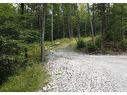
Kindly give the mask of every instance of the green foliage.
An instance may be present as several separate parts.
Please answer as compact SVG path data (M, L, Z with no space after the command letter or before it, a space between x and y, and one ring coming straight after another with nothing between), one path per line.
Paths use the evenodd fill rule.
M85 48L86 46L84 41L81 37L79 40L78 38L77 45L77 49Z
M35 44L31 44L27 45L28 51L28 58L31 63L31 61L34 62L39 62L40 60L40 55L41 57L40 52L41 48L40 50L40 45L37 43L33 43Z
M1 2L0 7L0 17L6 17L7 18L11 16L11 17L15 15L15 11L13 6L11 5L13 4L2 4Z
M87 45L87 51L91 53L92 52L96 52L97 48L98 47L91 42L88 42Z
M87 37L86 38L82 38L77 41L77 49L81 50L82 52L93 53L91 52L96 52L97 51L99 46L97 45L100 45L100 42L98 41L100 41L98 36L97 38L99 39L96 41L96 45L95 46L91 40L91 38Z
M42 87L46 85L49 79L49 74L48 76L47 72L41 64L33 64L32 66L28 66L24 71L20 71L19 74L14 75L10 77L9 77L8 81L1 86L0 87L0 91L3 92L18 92L16 91L21 92L25 92L23 91L27 92L30 91L34 92L32 91L37 91Z
M18 68L23 66L25 64L23 64L25 60L23 53L22 47L19 45L18 44L16 41L7 39L2 37L1 35L0 38L0 53L1 51L0 56L0 84L1 84L11 75L13 75Z
M7 27L2 27L4 28L0 28L0 35L9 39L19 39L20 32L13 28Z
M121 44L121 48L122 48L126 50L127 50L127 39L124 39Z
M14 16L16 16L15 13L15 12L14 8L12 4L0 4L0 13L1 11L0 18L0 84L1 84L7 80L9 76L14 75L20 67L21 68L22 68L26 66L26 59L24 55L25 55L24 52L24 46L23 46L19 43L20 33L18 30L18 29L17 25L15 21L16 21Z
M99 48L101 47L101 37L97 37L95 41L95 45Z
M23 39L25 43L30 43L39 42L40 38L40 32L35 30L30 29L32 30L25 30L21 32L20 38L22 41Z

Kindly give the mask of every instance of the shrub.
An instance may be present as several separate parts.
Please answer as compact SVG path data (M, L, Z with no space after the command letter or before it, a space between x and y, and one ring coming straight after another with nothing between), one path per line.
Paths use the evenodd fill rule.
M33 30L25 30L21 32L21 34L20 38L26 42L27 43L31 43L38 42L40 39L40 32Z
M90 52L95 52L97 50L97 46L92 43L93 42L88 42L87 45L87 51Z
M85 47L86 46L84 40L82 38L78 40L77 43L77 49L80 49Z
M98 48L102 47L101 46L101 38L99 37L97 38L96 39L95 43Z
M0 28L0 35L7 38L12 39L19 39L20 32L19 32L15 29L11 27L4 27Z
M127 49L127 40L123 40L121 44L121 48L123 49Z
M2 84L10 75L14 74L14 73L16 70L17 69L20 67L22 67L25 60L23 51L23 47L22 47L14 40L10 40L5 38L1 36L0 37L0 84Z

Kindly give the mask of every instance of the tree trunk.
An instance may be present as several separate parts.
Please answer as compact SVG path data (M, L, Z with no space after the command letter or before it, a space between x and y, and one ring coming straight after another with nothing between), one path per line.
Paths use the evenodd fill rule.
M53 43L53 3L52 5L52 10L51 23L51 40Z
M87 32L86 34L87 30L86 27L87 29L87 21L85 21L85 35L87 38Z
M60 22L59 24L60 20L59 18L60 18L58 14L57 23L57 38L61 37L60 36Z
M42 11L41 15L39 15L39 22L41 35L41 61L42 63L45 59L44 45L44 41L45 29L45 18L44 5L40 6L44 8L40 8Z
M63 39L65 36L65 28L64 19L64 15L63 17Z
M80 31L80 19L78 13L77 15L77 26L78 36L79 40L81 36Z
M95 23L95 14L94 10L95 10L94 4L93 5L92 17L92 21L93 27L93 32L94 36L96 36Z
M71 33L71 37L73 37L73 27L72 22L72 18L70 16L70 25L71 23L70 27Z
M101 21L101 48L103 51L104 45L105 41L104 43L105 37L105 33L106 29L105 31L106 23L105 25L106 21L105 13L106 9L105 4L102 4L102 5L101 9L102 7L101 11L102 9L101 18L102 16Z
M22 3L20 4L21 10L21 15L25 14L24 13L24 7L25 7L24 3Z
M124 38L124 34L122 28L123 18L122 9L123 11L123 6L121 4L121 16L120 20L121 24L120 29L121 36L121 40L125 39Z
M73 38L74 36L73 30L74 32L73 27L71 23L71 33Z
M70 19L70 15L68 15L68 20L67 18L68 22L67 20L68 24L68 30L69 38L71 38L71 25L70 21L71 23Z
M89 3L87 3L88 12L90 16L89 19L91 27L91 31L92 39L93 44L95 45L95 42L94 31L93 25L90 12Z
M44 40L45 28L45 15L42 15L42 19L41 32L41 61L43 62L45 58L44 45Z

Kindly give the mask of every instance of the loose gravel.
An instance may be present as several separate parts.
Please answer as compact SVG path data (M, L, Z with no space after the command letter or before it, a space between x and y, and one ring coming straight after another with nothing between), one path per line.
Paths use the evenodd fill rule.
M62 50L58 50L56 51L52 51L47 57L48 62L45 65L51 76L51 79L48 85L44 87L43 88L41 91L52 92L120 92L127 91L127 56L125 55L119 55L115 56L107 55L89 55L81 54L71 51Z

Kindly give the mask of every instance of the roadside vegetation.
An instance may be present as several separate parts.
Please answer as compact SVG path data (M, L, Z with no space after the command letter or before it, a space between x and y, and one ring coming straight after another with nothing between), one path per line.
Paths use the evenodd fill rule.
M115 43L114 45L112 41L111 42L107 42L105 46L105 48L104 46L102 50L101 47L101 40L100 36L97 36L95 41L95 45L94 43L93 45L92 38L88 37L84 38L80 38L77 42L76 47L77 50L75 51L91 54L119 54L127 52L127 42L126 44L127 41L125 40L121 42L118 42L118 46L116 47Z
M50 76L44 66L45 63L40 62L40 54L41 56L40 49L40 44L37 42L30 44L24 44L24 46L26 46L28 50L28 55L26 56L28 56L27 60L28 60L27 64L24 64L23 67L20 68L15 71L15 74L9 77L8 77L7 81L3 83L0 87L0 91L7 92L11 92L9 91L13 92L15 91L22 92L27 91L25 92L30 91L37 91L43 87L47 84L50 78ZM59 49L68 47L70 45L74 46L76 43L76 42L75 38L70 39L66 38L62 39L55 40L52 44L52 42L48 41L45 42L45 48L46 54L47 56L48 52Z

